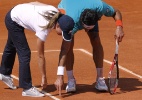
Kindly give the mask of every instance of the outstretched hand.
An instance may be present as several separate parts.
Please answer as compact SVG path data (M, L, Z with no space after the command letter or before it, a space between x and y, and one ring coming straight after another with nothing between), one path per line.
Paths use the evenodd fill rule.
M64 83L63 76L64 75L58 75L58 76L54 84L56 88L59 93L59 96L61 96L61 92L63 88Z

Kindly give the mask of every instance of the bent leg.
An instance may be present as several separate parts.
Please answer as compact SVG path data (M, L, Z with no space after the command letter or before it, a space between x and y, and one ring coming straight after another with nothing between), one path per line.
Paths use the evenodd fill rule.
M90 30L88 33L88 37L89 36L93 51L93 59L96 66L97 73L96 82L95 88L100 91L107 91L108 89L108 88L103 77L103 65L104 53L103 49L99 35L99 32L95 32L94 30ZM96 29L98 28L97 26Z
M32 83L31 74L30 67L31 53L26 37L23 31L19 32L21 31L17 32L15 32L12 37L14 38L12 39L16 38L16 40L13 40L15 46L17 51L19 62L19 85L21 88L28 89L32 87Z
M97 69L97 80L99 76L100 77L103 77L103 72L102 67L103 69L103 63L104 53L102 45L100 40L99 33L91 32L89 32L88 35L89 36L93 51L93 59Z
M103 63L104 53L100 38L99 33L99 29L98 24L97 22L95 26L91 31L90 29L87 33L89 37L91 45L92 45L93 55L93 59L96 66L97 74L96 80L98 80L99 77L103 77Z
M9 77L12 73L13 66L15 61L16 51L15 47L14 46L12 41L11 40L10 36L8 34L8 39L3 53L2 58L0 70L0 73L4 75L9 75Z
M74 39L73 37L70 49L67 56L66 65L66 69L68 78L68 82L66 88L66 92L75 92L76 90L76 82L73 72L74 58L73 48L74 44Z
M19 65L19 85L21 88L28 89L32 87L30 67L30 60L31 54L27 40L24 32L24 28L20 26L16 23L13 21L12 20L10 16L10 11L6 17L6 20L5 21L9 34L11 40L13 44L16 49L17 55L18 53ZM12 53L15 54L15 53L16 52Z
M66 69L67 71L72 70L73 70L74 60L74 55L73 51L74 43L74 38L72 38L71 46L70 47L69 51L67 55L66 65Z
M73 79L74 79L73 71L74 59L74 54L73 50L74 44L74 38L72 38L72 40L70 48L68 54L67 54L66 67L67 72L68 80Z

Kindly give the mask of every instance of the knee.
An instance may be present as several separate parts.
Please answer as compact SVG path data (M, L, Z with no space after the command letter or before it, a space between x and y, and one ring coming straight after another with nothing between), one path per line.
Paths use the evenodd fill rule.
M29 50L25 50L23 53L19 54L19 57L20 61L24 61L22 62L26 61L30 61L31 55L31 51Z
M101 46L102 45L100 39L100 37L99 36L95 37L97 36L92 36L90 39L90 41L93 47L94 45L96 47L97 46Z

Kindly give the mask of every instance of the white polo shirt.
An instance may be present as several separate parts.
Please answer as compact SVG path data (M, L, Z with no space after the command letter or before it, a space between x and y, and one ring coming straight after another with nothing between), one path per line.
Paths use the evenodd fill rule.
M46 10L47 11L51 12L49 11L54 11L59 12L58 9L57 10L54 6L43 4L26 3L24 4L20 4L14 7L11 12L11 16L12 20L16 22L18 24L26 29L28 29L33 31L37 34L34 34L43 41L45 41L47 37L47 36L51 30L52 29L45 29L39 26L48 26L46 25L50 22L47 20L42 16L39 14L45 15Z

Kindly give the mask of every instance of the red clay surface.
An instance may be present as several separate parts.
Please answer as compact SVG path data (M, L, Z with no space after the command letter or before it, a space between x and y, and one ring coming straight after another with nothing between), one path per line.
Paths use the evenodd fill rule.
M67 100L106 100L139 100L142 96L142 62L141 64L142 58L142 38L141 40L142 34L142 25L141 21L142 15L141 7L142 3L141 0L136 0L134 3L133 0L104 0L109 4L117 8L122 12L123 18L125 36L120 44L119 53L119 65L133 72L139 76L139 77L120 69L120 77L119 84L116 95L111 95L107 92L102 93L95 90L94 88L94 84L96 76L96 72L94 62L93 64L92 56L88 54L81 51L80 49L86 50L84 51L91 53L92 51L89 39L86 34L83 30L75 34L75 44L74 49L75 57L74 72L77 82L77 92L73 94L67 94L63 89L63 98L59 97L55 88L54 83L56 79L56 74L58 59L59 51L48 51L51 50L60 50L60 46L62 41L62 37L57 35L54 30L50 34L45 44L45 51L47 66L48 87L46 91L56 98ZM112 18L102 17L102 19L99 23L100 29L100 35L105 54L104 59L110 61L112 61L114 53L115 45L115 41L113 36L115 31L115 23ZM2 54L7 38L7 31L4 24L4 18L6 13L14 6L20 3L30 2L35 0L0 0L0 60L2 55ZM10 90L4 83L0 82L0 100L41 100L39 99L46 100L54 100L48 96L41 98L22 97L21 95L22 89ZM38 87L41 82L41 75L38 66L37 61L37 57L36 52L32 52L31 67L32 76L33 84ZM31 50L32 51L36 51L36 38L33 32L26 30L26 34ZM56 6L60 0L38 0L38 1ZM18 70L19 70L17 57L16 59L13 71L13 75L18 77ZM110 65L104 61L104 78L105 76L107 81L108 72ZM14 83L18 86L18 80L14 79ZM65 86L67 82L67 78L65 73Z

